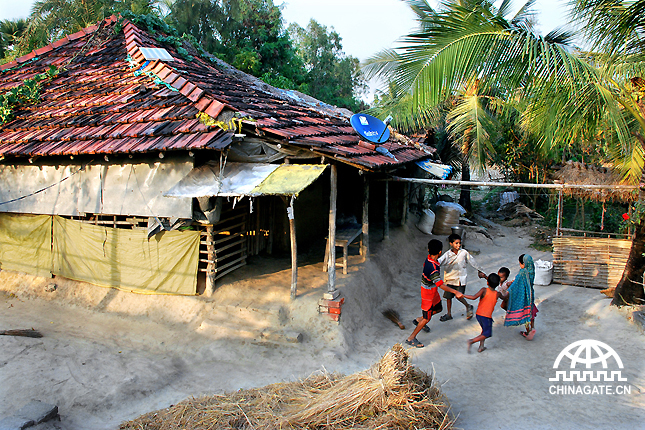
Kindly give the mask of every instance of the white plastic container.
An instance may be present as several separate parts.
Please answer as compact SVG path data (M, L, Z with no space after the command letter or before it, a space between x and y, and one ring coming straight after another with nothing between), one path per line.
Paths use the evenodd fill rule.
M550 285L552 281L553 269L553 263L549 261L539 260L534 262L535 268L535 274L534 285Z
M427 235L431 234L434 224L435 220L435 216L434 212L429 209L425 209L427 210L423 210L419 220L416 226L420 231Z

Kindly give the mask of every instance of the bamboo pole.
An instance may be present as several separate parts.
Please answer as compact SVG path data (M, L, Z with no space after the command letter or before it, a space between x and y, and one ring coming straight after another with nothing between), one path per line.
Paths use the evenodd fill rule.
M214 293L215 289L216 271L216 263L213 262L216 260L216 253L214 239L215 241L214 229L214 225L208 225L206 229L207 231L207 258L209 261L207 264L206 274L206 278L205 295L210 298Z
M561 189L558 194L558 202L557 217L556 236L560 236L561 234L562 223L563 207L563 190Z
M330 201L329 224L328 247L328 255L329 257L327 262L328 266L328 293L332 294L332 295L336 293L336 248L335 244L336 234L336 212L337 190L337 166L331 163L330 178Z
M369 192L370 184L369 177L366 175L363 176L364 186L363 204L362 215L362 250L364 258L364 261L369 261Z
M389 240L389 182L391 181L386 181L385 184L385 196L384 219L384 227L383 240Z
M504 187L527 188L563 189L604 189L627 190L633 190L640 188L636 185L589 185L567 184L541 184L525 183L503 182L466 181L439 180L431 179L409 178L404 178L395 176L385 181L393 180L416 183L459 186L463 185L478 186Z

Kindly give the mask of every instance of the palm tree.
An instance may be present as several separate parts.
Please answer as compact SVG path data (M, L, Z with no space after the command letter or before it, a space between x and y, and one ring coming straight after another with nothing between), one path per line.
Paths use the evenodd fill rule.
M611 27L608 31L599 32L594 52L586 53L574 50L568 46L572 34L557 30L542 38L532 31L532 1L527 1L517 14L509 18L510 2L505 0L496 8L486 0L447 0L441 10L435 10L424 0L406 0L421 24L418 31L403 38L405 45L401 49L384 51L370 60L366 70L369 74L386 76L412 95L417 106L424 109L450 97L469 80L480 79L483 87L494 85L502 90L503 98L507 101L519 97L526 103L521 119L525 129L539 137L537 143L543 151L553 151L579 141L600 139L613 149L613 158L623 170L627 179L633 182L641 178L642 184L645 134L645 112L638 96L645 73L645 65L640 54L640 37L645 14L640 1L633 7L622 6L623 2L604 0L576 0L574 10L589 27ZM643 287L631 281L642 275L645 249L645 217L641 217L623 282L618 286L616 304L637 302L645 298Z
M456 148L462 153L461 168L462 180L470 180L470 165L482 172L487 161L494 157L494 143L498 126L494 113L500 111L510 90L516 85L497 82L494 88L482 73L466 73L454 76L451 81L444 80L435 63L443 64L453 56L468 58L481 53L468 51L465 46L455 48L461 41L480 36L491 38L504 33L516 33L521 37L531 32L533 15L531 9L532 1L527 2L514 16L510 14L510 1L505 1L497 8L489 1L466 0L445 2L443 10L435 10L425 0L408 0L408 4L416 14L419 25L416 32L403 38L404 47L398 50L385 50L368 60L365 69L370 77L378 75L392 81L394 86L404 98L412 99L412 106L416 109L408 109L403 119L406 123L415 123L408 118L416 112L425 117L424 112L443 100L452 99L449 108L453 111L447 115L449 136ZM468 185L461 188L460 204L470 211L470 191ZM507 59L488 58L492 65L508 70ZM429 86L442 89L435 93L428 91ZM496 71L500 76L504 74L502 69ZM515 75L522 76L521 71ZM381 106L386 109L392 106Z
M645 104L643 98L645 91L645 58L643 54L645 45L642 35L645 28L645 9L642 1L629 2L600 0L573 0L572 3L574 19L585 29L585 34L599 54L591 58L599 57L603 65L602 70L611 82L608 87L614 90L613 95L617 103L623 108L633 139L632 145L626 148L623 165L633 179L639 178L639 201L637 205L636 230L626 267L615 291L612 304L643 303L645 296L642 280L645 269L645 213L642 208L645 201L645 170L642 165L645 154Z
M4 58L9 52L7 51L13 51L14 46L19 38L24 32L27 26L27 21L24 19L18 19L14 20L4 20L0 21L0 59Z
M37 0L34 4L28 20L28 25L18 44L19 53L25 53L91 25L116 13L126 10L139 14L155 13L159 16L158 2L154 0L128 0L124 1L116 0Z

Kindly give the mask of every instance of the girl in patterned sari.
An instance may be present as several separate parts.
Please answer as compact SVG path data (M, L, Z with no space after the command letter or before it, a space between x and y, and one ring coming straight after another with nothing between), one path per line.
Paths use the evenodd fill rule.
M535 334L534 319L538 311L534 303L534 287L535 269L532 257L523 253L519 258L520 267L521 269L512 284L508 289L509 296L508 301L508 309L504 324L506 326L515 326L524 324L526 331L520 333L528 340L532 340Z

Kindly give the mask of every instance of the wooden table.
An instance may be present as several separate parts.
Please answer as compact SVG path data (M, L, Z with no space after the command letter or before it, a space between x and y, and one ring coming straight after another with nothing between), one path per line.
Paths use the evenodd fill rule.
M359 254L362 255L363 247L362 227L358 227L352 227L340 229L336 231L335 247L343 247L343 259L341 264L336 263L336 267L343 267L343 274L347 274L348 260L348 246L360 236L359 250ZM327 271L329 255L329 238L327 238L327 246L325 252L323 267L323 271Z

